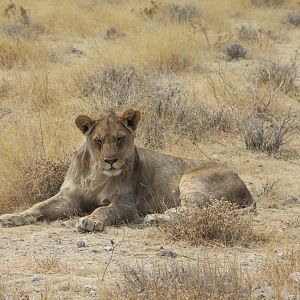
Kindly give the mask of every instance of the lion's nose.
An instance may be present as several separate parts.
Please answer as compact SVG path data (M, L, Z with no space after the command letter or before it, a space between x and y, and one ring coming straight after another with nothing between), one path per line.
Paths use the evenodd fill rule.
M119 159L116 157L112 158L104 158L104 161L107 163L111 164L111 165L117 161Z

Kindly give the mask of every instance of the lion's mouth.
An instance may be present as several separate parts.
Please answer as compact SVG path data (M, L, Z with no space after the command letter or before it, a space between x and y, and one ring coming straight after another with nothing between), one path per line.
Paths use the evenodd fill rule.
M111 177L120 175L122 171L121 169L116 169L112 167L110 169L106 170L103 171L103 173L107 176Z

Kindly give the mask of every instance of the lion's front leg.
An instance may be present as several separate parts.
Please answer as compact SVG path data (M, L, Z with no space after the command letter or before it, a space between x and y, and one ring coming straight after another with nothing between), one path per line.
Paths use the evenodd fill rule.
M34 205L30 208L20 213L11 214L7 214L0 216L0 225L5 226L19 226L33 223L39 220L50 220L57 219L75 214L77 210L75 203L66 195L60 193L49 199Z
M129 204L121 204L113 203L105 207L100 207L96 209L93 213L87 216L80 218L77 224L77 229L80 231L101 231L107 226L114 225L119 221L123 221L125 222L133 220L137 215L137 211L135 205Z

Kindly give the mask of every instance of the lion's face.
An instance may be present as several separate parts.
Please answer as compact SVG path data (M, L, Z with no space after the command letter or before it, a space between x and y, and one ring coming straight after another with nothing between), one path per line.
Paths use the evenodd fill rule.
M107 176L119 176L127 166L133 154L134 148L134 141L135 131L140 118L140 112L131 109L119 115L113 112L107 112L99 120L93 120L86 116L82 116L77 117L76 122L77 127L79 128L86 137L86 141L88 144L92 160L95 163L99 166L101 171Z

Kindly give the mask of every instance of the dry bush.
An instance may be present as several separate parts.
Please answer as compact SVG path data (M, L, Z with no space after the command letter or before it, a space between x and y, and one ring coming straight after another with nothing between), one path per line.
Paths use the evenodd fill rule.
M293 14L291 13L287 15L286 19L287 23L288 23L294 26L299 27L300 25L300 14Z
M0 29L0 31L10 37L17 38L22 38L26 39L33 40L37 39L39 35L44 34L46 30L45 26L40 22L35 20L29 15L29 11L22 6L20 6L18 11L20 12L18 14L15 6L13 17L13 21L11 20L11 16L8 14L6 14L8 20L7 24Z
M269 253L268 257L260 267L258 271L258 275L260 276L261 280L267 282L270 289L270 293L273 299L298 299L296 296L300 294L299 279L297 284L291 280L290 275L295 272L299 272L300 264L300 251L298 247L294 249L282 249L275 252L277 253Z
M254 72L253 76L253 80L256 84L260 85L262 84L266 85L270 85L274 90L278 89L283 91L286 93L291 92L295 92L297 89L296 84L297 76L298 76L297 72L296 59L292 59L290 63L284 64L277 62L270 61L262 62Z
M258 31L257 29L252 27L253 26L247 26L243 25L239 28L238 32L238 36L240 40L251 41L256 41L258 38Z
M48 257L44 257L40 258L34 257L33 260L33 266L36 272L41 273L49 273L58 272L62 270L63 268L63 266L59 257L55 257L49 256Z
M184 210L175 218L168 221L161 225L162 231L171 239L176 241L181 240L187 240L193 245L207 244L211 243L231 246L234 245L242 245L247 246L253 243L265 241L267 236L258 234L254 229L252 222L249 216L241 216L233 211L236 207L228 201L220 200L218 201L213 201L208 207L189 210Z
M283 4L287 1L283 0L250 0L250 4L257 7L261 7L265 6L269 7L276 6L280 6L285 5Z
M246 271L242 271L241 265L231 258L226 258L227 263L223 262L213 261L208 257L202 261L199 260L193 264L173 262L168 264L158 264L152 267L134 266L124 266L122 270L123 280L119 283L117 288L111 291L111 298L116 299L199 299L250 299L251 297L254 283L252 278Z
M124 34L126 33L121 32L114 27L110 26L112 27L110 27L106 30L104 38L107 40L114 40L119 38L127 36Z
M296 117L293 113L289 112L284 115L280 117L274 117L262 118L257 115L252 115L242 120L241 125L241 129L247 149L250 150L266 152L270 154L277 152L281 146L289 141L293 137L297 130Z
M141 73L132 66L130 65L119 66L109 65L97 70L87 77L83 84L79 86L81 92L84 97L103 98L108 100L113 105L121 105L128 101L135 96L135 94L143 92L142 87L143 90L144 81L142 73Z
M189 4L170 4L166 6L165 10L168 17L171 21L176 22L182 23L186 23L194 21L199 18L200 18L200 13L198 9L195 5Z
M234 43L235 44L230 44L225 47L225 52L229 59L230 60L237 60L246 58L247 52L247 51L245 48L238 44Z
M0 193L0 213L6 213L18 207L24 206L28 206L47 199L55 195L59 190L63 181L68 168L68 163L64 161L57 162L52 160L41 159L29 165L20 165L18 174L11 183L10 185L3 187Z
M165 134L172 132L190 137L194 140L198 140L207 133L222 132L228 132L233 128L234 124L232 115L230 110L223 107L216 109L211 109L197 101L190 100L184 87L180 84L172 77L169 78L150 71L142 71L138 70L132 66L124 65L126 66L108 66L94 72L84 81L78 80L78 84L82 97L83 101L90 103L94 110L102 110L104 106L109 108L113 107L120 110L129 106L133 106L140 109L144 112L143 117L140 127L142 142L145 147L154 149L158 147L163 148Z

